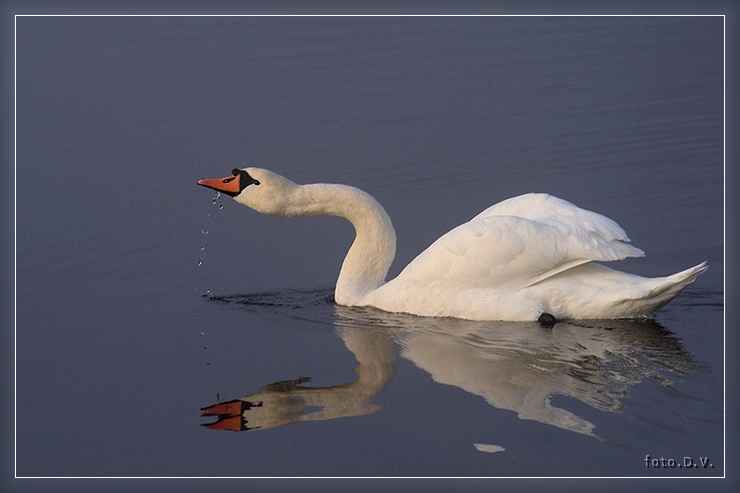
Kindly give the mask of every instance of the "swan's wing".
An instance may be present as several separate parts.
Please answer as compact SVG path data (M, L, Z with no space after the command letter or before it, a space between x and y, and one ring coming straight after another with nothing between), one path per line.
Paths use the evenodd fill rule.
M545 194L529 194L505 201L488 209L471 220L442 236L410 263L397 279L416 284L438 284L442 281L448 288L461 289L471 288L475 289L494 288L519 289L539 282L565 270L590 261L608 261L643 255L642 251L627 244L628 239L625 233L614 221L595 213L581 209L563 200Z
M478 214L473 220L481 218L499 216L513 216L528 219L543 224L552 226L564 232L568 232L577 236L580 243L586 244L598 249L604 246L602 242L617 242L610 246L616 248L623 247L624 251L619 253L616 257L602 260L613 260L622 259L629 256L641 256L645 253L630 245L624 245L630 241L624 230L614 221L600 214L580 208L565 200L546 194L530 193L508 199L492 206Z

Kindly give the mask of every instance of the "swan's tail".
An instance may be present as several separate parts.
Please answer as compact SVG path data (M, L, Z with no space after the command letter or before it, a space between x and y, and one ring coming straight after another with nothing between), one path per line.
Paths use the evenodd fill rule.
M697 277L709 268L706 261L693 267L680 272L668 277L670 279L675 279L679 282L685 282L684 287L689 284L693 282Z
M695 281L697 277L708 269L707 263L703 262L691 268L663 278L659 285L651 289L645 299L649 300L651 307L650 311L654 311L668 303L674 298L686 287Z

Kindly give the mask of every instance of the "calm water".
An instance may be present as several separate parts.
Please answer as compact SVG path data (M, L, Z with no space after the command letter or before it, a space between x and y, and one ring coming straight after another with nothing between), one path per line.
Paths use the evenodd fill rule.
M29 476L717 476L724 475L723 24L722 18L119 18L29 17L17 19L17 358L16 475ZM707 260L711 269L651 321L561 323L548 330L535 324L481 323L412 317L334 306L330 293L354 231L338 218L285 219L262 216L194 184L198 178L224 176L235 166L268 167L298 182L352 183L376 196L394 220L399 242L391 277L437 237L495 202L528 191L548 192L616 219L647 257L622 262L618 268L643 275L666 275ZM646 467L645 455L700 467Z

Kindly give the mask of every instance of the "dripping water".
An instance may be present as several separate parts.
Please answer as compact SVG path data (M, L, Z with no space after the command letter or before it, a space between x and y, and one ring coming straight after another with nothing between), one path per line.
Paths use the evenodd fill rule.
M205 254L208 244L208 240L210 232L214 225L213 216L213 212L208 212L205 226L201 230L202 242L199 248L199 254L198 267L201 268L205 260ZM203 360L207 366L212 365L212 355L207 344L202 344ZM216 191L211 203L218 208L219 211L223 210L223 205L220 192ZM214 295L210 289L206 289L205 293L202 293L201 296L208 299L214 298ZM201 337L205 337L206 334L204 330L200 330ZM195 292L200 292L201 288L200 285L195 288ZM200 271L202 279L202 271Z
M206 226L200 231L203 238L203 241L199 249L200 254L198 262L198 267L202 266L205 260L205 252L207 248L208 240L208 236L213 225L213 213L209 212L207 216ZM212 204L218 207L218 211L223 210L223 205L220 192L217 190L212 200ZM196 286L196 291L200 291L200 286Z
M220 191L216 191L214 198L213 197L212 202L214 205L218 205L218 209L221 210L223 209L223 204L221 198L221 193Z

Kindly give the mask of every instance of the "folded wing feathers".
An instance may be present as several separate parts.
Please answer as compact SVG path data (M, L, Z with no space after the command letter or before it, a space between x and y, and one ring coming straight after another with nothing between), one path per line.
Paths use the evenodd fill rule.
M503 201L481 212L475 219L494 216L515 216L531 220L554 228L562 234L573 236L575 245L581 246L579 253L588 259L605 261L618 260L628 257L645 256L643 251L629 244L630 240L623 229L614 221L600 214L580 208L567 201L547 194L530 193Z
M450 282L474 286L490 284L496 286L504 284L521 287L532 285L578 265L592 261L609 261L645 255L641 250L628 244L629 238L617 223L599 214L581 209L568 202L546 194L527 194L504 201L485 210L470 221L459 226L443 236L411 262L404 271L405 275L417 277L420 282L430 282L445 278Z

